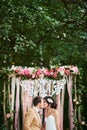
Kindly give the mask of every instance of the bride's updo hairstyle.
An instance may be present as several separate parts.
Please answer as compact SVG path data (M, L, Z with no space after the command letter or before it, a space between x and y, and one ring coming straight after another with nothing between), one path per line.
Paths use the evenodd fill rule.
M43 98L47 103L47 104L51 106L51 108L52 108L56 109L57 105L53 98L51 96L47 96Z

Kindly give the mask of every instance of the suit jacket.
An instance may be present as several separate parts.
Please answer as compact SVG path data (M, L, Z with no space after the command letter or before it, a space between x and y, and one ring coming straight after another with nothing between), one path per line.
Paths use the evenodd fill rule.
M41 122L38 112L36 111L32 108L26 113L24 123L24 130L40 130L41 128Z

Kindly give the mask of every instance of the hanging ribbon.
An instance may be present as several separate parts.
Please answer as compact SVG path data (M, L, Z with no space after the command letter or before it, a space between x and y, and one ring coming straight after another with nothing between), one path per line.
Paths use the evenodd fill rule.
M11 108L13 112L14 109L14 104L15 92L15 78L16 80L15 76L12 76L11 88L12 100L12 107Z
M25 102L26 98L25 97L26 94L23 87L22 88L22 103L23 115L23 123L24 125L24 120L26 111Z
M25 81L21 81L21 84L20 82L22 89L22 101L23 115L23 121L24 123L25 115L28 110L32 105L32 101L33 89L34 86L31 85L34 85L33 81L29 80L23 80Z
M76 76L74 76L74 86L75 96L74 96L76 101L77 101L77 97L76 88ZM75 104L74 113L76 120L77 118L77 113L76 106ZM75 126L75 130L77 130L77 126Z
M6 82L4 82L4 86L3 95L3 102L4 100L3 104L3 108L4 120L5 125L8 126L6 116Z
M11 92L12 96L11 100L12 98L11 103L11 117L13 121L14 119L14 112L13 114L14 109L15 97L15 84L16 80L15 82L16 78L13 74L12 76L11 85Z
M15 118L15 130L19 130L19 115L18 117L19 111L19 104L20 106L19 102L19 98L20 88L20 78L16 78L16 107L15 111L16 109Z
M61 91L61 99L60 104L60 108L61 112L60 110L61 118L61 130L63 130L63 118L64 108L63 110L64 106L64 99L65 89L65 85Z
M73 118L73 108L72 95L72 75L69 75L67 78L67 87L69 98L69 110L70 124L70 130L73 130L74 126L73 121L74 123Z
M63 109L64 105L64 101L65 87L66 82L65 77L64 79L56 82L57 87L56 90L56 101L58 106L57 109L59 114L60 122L60 130L63 130L63 114L64 110Z
M61 130L61 120L60 107L60 92L57 96L56 94L56 97L57 109L59 116L59 121L60 125L59 123L60 130Z

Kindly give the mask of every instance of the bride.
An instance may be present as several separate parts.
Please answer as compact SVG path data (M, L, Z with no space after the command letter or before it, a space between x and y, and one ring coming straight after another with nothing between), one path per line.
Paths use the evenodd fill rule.
M57 105L52 97L48 96L46 96L46 98L45 96L43 100L44 104L44 113L42 114L44 114L43 118L44 116L43 121L44 123L42 124L45 124L44 127L45 130L52 130L50 129L55 130L60 130L59 125L60 124L59 121L59 117L58 113L56 109Z

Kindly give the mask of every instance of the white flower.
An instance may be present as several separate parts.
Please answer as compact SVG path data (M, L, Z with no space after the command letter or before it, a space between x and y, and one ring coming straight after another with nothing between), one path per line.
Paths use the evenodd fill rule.
M50 98L49 98L47 100L49 103L53 103L53 100Z
M85 121L82 121L81 124L84 125L85 125Z
M74 99L72 100L75 102L78 100Z

